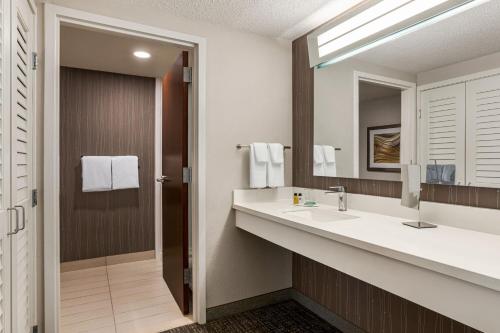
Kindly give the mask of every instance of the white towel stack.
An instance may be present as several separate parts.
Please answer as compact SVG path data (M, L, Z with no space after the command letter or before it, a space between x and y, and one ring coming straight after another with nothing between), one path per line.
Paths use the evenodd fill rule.
M263 188L267 187L267 164L269 161L269 156L268 147L266 143L252 143L250 146L250 188Z
M82 191L87 192L108 191L122 189L135 188L139 188L138 160L138 156L118 156L114 157L106 156L85 156L81 158L82 168Z
M314 145L313 150L313 176L319 176L336 177L337 173L336 166L336 151L333 146L325 145Z
M250 146L250 188L255 188L278 187L284 186L284 145L277 143L252 143Z
M282 144L278 143L269 143L268 146L270 158L269 162L267 164L267 187L280 187L284 186L284 148Z
M112 187L111 157L107 156L84 156L81 158L82 170L82 191L85 192L110 191Z
M323 149L321 145L314 145L313 152L313 175L316 176L325 176L325 162Z
M325 173L324 175L328 177L336 177L336 154L334 146L324 145L322 147L324 155L324 167Z
M117 156L112 158L112 186L113 190L135 188L139 188L138 161L138 156Z

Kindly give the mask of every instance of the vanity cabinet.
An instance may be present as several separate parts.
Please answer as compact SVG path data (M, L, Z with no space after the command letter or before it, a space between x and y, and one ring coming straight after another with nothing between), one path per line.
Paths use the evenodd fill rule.
M422 167L422 178L426 180L426 167L434 165L455 165L455 185L462 185L488 187L500 187L500 75L486 76L473 76L456 83L444 82L441 86L421 91L419 120L420 130L420 163Z

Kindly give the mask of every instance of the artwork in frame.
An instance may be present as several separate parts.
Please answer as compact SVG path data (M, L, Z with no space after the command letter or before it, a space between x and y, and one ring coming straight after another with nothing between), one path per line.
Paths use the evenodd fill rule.
M400 172L400 156L401 134L401 124L395 124L391 125L377 126L367 128L367 171L390 172Z

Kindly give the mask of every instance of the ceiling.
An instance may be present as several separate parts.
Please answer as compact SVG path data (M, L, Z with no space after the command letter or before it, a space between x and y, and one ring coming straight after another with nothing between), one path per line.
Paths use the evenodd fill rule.
M61 26L61 65L64 66L96 70L118 73L150 77L162 77L168 70L182 51L187 50L175 45L153 40L107 32L71 27L73 26ZM152 54L151 59L139 59L133 56L133 52L137 50L144 50Z
M491 0L491 1L402 37L395 40L359 54L355 58L372 63L415 74L486 55L500 51L500 0Z
M170 15L178 16L193 20L203 21L232 27L238 29L272 37L283 37L287 32L306 18L316 12L321 8L332 3L357 2L353 0L346 1L342 0L120 0L132 6L150 7L157 11L162 11ZM316 26L322 23L318 22Z
M359 84L359 101L364 102L384 98L390 97L397 96L401 94L401 90L396 88L386 86L368 82L361 81Z

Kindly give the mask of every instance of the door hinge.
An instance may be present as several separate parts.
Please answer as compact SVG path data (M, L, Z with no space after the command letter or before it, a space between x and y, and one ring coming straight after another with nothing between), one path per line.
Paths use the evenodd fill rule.
M183 167L183 183L188 184L190 184L192 180L192 168L190 167Z
M38 193L37 189L33 189L32 192L32 207L33 207L37 206L38 200Z
M190 268L185 268L183 271L183 280L184 284L190 284L191 282L191 278L192 278L191 274L192 272Z
M421 119L422 114L422 110L420 108L419 110L419 114L418 118Z
M38 333L38 326L33 326L32 329L32 333Z
M37 70L38 66L38 54L36 52L32 52L32 68L33 70Z
M192 67L184 67L183 70L183 82L187 83L191 83L192 81Z

